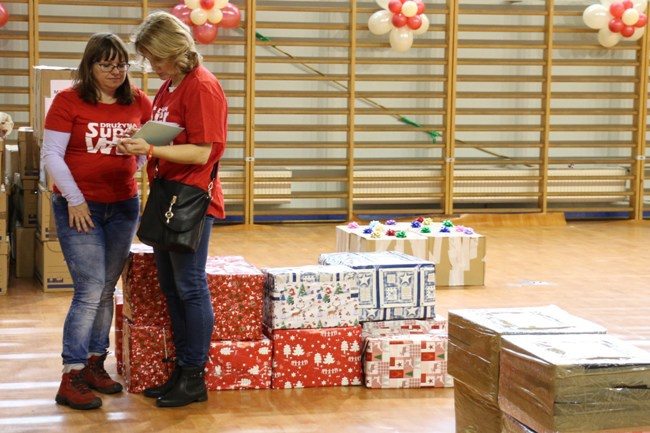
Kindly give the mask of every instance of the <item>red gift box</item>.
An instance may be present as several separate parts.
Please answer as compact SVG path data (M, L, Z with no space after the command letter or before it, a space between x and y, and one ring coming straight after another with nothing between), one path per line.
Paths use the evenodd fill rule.
M170 324L166 300L159 286L157 271L152 247L140 244L133 244L122 275L122 285L124 302L123 311L124 317L130 320L134 325L153 326L165 326Z
M260 340L262 336L262 315L264 275L259 269L245 261L243 257L235 256L216 257L212 256L207 259L206 270L215 318L212 340L232 340L236 341L253 340Z
M123 357L124 361L123 374L127 391L135 393L142 392L145 388L158 385L167 381L175 365L174 355L174 346L170 327L136 325L125 318L123 325Z
M123 344L123 324L124 320L123 313L123 292L119 289L115 291L114 301L115 305L114 318L114 346L116 362L117 373L121 375L123 372L123 352L122 348Z
M352 326L348 327L273 330L265 326L265 331L273 341L273 364L272 385L273 389L357 385L361 385L361 326Z
M206 384L209 390L267 389L271 387L272 349L272 342L263 335L261 340L253 341L212 341L210 349L205 378Z

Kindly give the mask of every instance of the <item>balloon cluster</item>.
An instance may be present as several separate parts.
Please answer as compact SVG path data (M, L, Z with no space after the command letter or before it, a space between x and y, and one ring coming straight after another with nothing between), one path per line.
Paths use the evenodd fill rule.
M376 0L377 4L383 8L371 15L368 21L369 32L378 35L382 35L390 32L389 40L392 49L399 52L404 52L411 48L413 41L413 36L425 33L429 29L430 22L424 13L425 7L423 0Z
M229 28L234 28L240 25L241 19L241 14L238 8L226 0L184 0L184 3L178 4L172 8L171 13L177 17L191 28L193 35L197 42L205 44L211 43L216 39L218 31L218 27Z
M645 13L648 4L648 0L627 0L623 1L609 0L601 0L601 4L594 4L586 8L583 14L583 21L590 28L599 30L598 35L598 40L601 45L608 48L615 46L618 42L624 38L631 41L635 41L639 39L643 36L648 19Z
M5 8L3 4L0 4L0 28L5 26L9 20L9 14Z

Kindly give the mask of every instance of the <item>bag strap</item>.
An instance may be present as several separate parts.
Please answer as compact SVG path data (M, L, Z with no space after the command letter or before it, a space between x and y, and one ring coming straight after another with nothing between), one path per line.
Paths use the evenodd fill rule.
M212 169L210 181L208 185L208 192L211 194L214 182L217 176L219 164L220 161L216 161ZM159 164L159 158L155 158L154 178L158 178Z

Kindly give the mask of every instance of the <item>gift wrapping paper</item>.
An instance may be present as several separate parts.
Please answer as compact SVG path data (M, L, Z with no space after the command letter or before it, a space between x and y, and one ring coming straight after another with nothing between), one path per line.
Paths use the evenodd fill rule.
M205 379L208 390L234 390L257 389L269 389L271 385L272 361L272 342L265 335L260 340L252 341L212 341L209 353L209 359L206 365L206 372Z
M152 248L142 244L133 244L121 277L124 303L123 308L124 317L128 318L133 324L147 326L164 326L170 324L166 300L159 286L158 280L157 269Z
M124 359L123 376L125 383L128 392L137 393L141 392L146 388L159 385L167 381L175 365L175 356L171 330L170 327L137 325L125 318L123 325L123 355Z
M385 336L409 334L427 334L433 332L447 332L447 318L437 315L433 318L421 319L403 319L383 321L375 321L363 322L362 327L362 337L373 336Z
M441 332L426 334L421 333L383 336L369 336L364 339L364 367L365 385L369 388L409 388L432 387L446 387L453 386L453 381L447 373L447 335Z
M115 312L114 313L114 346L116 362L116 368L119 375L123 375L123 329L124 325L123 306L123 293L121 289L116 289L114 297Z
M215 318L212 340L258 340L262 338L262 318L264 275L261 270L248 263L240 256L212 256L207 259L206 270Z
M309 266L282 268L272 268L264 269L265 278L264 293L264 324L273 329L291 329L354 326L359 324L359 292L356 282L356 274L354 270L345 266L327 266L317 265Z
M361 385L361 326L349 327L305 329L292 329L272 330L266 326L265 331L273 342L273 362L272 389Z
M370 321L404 319L418 319L434 317L436 281L435 266L432 262L396 251L383 251L358 253L350 252L326 253L320 255L319 263L325 265L345 265L355 270L359 293L360 321Z

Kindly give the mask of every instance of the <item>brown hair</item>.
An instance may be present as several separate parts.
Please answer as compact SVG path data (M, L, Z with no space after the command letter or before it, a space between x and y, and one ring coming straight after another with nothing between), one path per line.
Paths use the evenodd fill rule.
M150 14L136 30L132 37L137 53L143 56L147 55L162 60L172 61L181 72L189 73L201 64L201 56L197 50L190 28L174 15L162 11L158 11Z
M93 73L93 65L98 62L107 61L116 61L119 63L128 63L129 59L128 52L124 43L118 36L112 33L103 32L92 35L88 41L78 68L75 73L73 86L79 93L81 99L88 103L95 104L101 99L101 94ZM115 96L118 104L130 105L134 99L134 94L128 73L128 70L123 84L115 91Z

